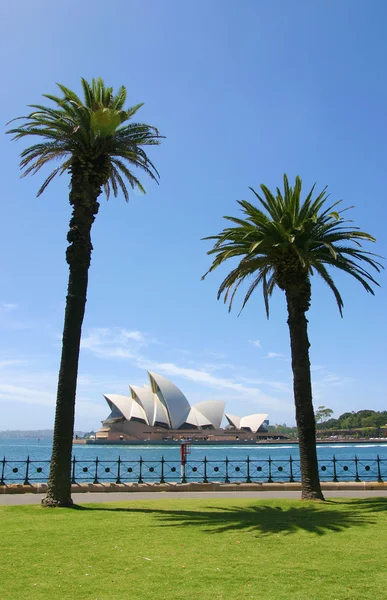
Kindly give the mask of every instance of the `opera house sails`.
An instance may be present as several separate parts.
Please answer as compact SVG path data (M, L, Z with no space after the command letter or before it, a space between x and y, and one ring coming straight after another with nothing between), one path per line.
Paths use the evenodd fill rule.
M102 428L96 433L96 440L103 442L126 440L171 440L185 438L196 440L227 441L260 439L271 436L264 427L268 414L255 414L243 417L224 414L225 402L212 400L204 401L192 406L178 387L172 382L161 375L149 371L150 387L129 386L130 396L126 396L114 394L104 394L105 399L111 411L107 419L102 422ZM230 425L225 429L220 429L224 415Z

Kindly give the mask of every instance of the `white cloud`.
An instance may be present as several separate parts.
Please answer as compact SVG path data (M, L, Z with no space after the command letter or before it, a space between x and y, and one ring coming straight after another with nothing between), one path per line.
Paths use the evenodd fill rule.
M249 343L257 347L258 348L262 348L262 346L260 340L256 339L257 340L249 340Z
M0 401L15 401L30 404L35 404L43 406L54 406L55 402L55 397L53 392L44 391L42 388L36 388L0 382Z
M318 375L312 377L313 398L316 404L317 401L321 402L323 401L329 403L329 396L332 395L332 388L335 388L348 385L356 381L354 378L346 376L340 376L325 369L322 365L318 371Z
M17 318L18 314L19 305L15 303L0 302L0 328L11 330L25 330L33 328L33 322L25 319L21 320Z
M202 351L210 356L210 357L221 360L227 358L227 356L225 353L217 352L209 349L205 349Z
M292 387L291 383L280 381L263 379L255 378L251 378L239 377L240 380L254 385L263 385L272 388L277 391L288 394L292 394Z
M17 363L21 366L23 361L4 361L12 364L4 365L0 372L0 406L5 403L9 407L1 422L0 429L32 429L39 428L44 424L44 428L53 428L58 374L54 371L46 371L39 369L39 365L34 365L33 371L27 371L22 367L17 369ZM115 379L96 377L89 375L82 375L78 377L76 404L76 429L87 430L98 428L100 421L107 416L107 408L102 396L103 392L120 393L126 392L128 382ZM25 415L29 411L33 411L33 422L27 421Z
M233 371L238 368L230 363L221 363L223 362L215 363L198 363L197 361L189 360L185 366L192 366L197 369L201 371L211 372L225 370L229 371Z
M329 373L324 376L322 380L323 384L328 385L342 385L348 383L352 383L356 381L354 378L350 377L341 377L336 375L332 373Z
M15 310L19 308L19 305L14 303L1 303L0 306L7 312Z
M289 410L289 403L267 394L257 387L251 387L239 382L236 378L224 378L216 376L206 371L197 369L183 367L173 363L167 363L155 362L142 358L138 358L137 365L141 368L152 370L172 377L181 377L195 383L210 387L216 389L224 390L233 393L233 398L243 402L252 402L260 405L264 404L268 409L271 407L280 410Z
M233 393L235 399L269 405L288 409L288 405L285 405L284 401L265 393L259 387L251 387L244 384L237 374L237 367L226 363L217 364L209 363L197 365L191 359L188 365L180 365L173 362L164 362L151 359L142 353L143 349L151 343L157 342L142 332L129 332L123 329L94 328L82 340L81 346L100 358L113 359L125 359L132 365L142 370L148 370L155 371L170 377L180 377L195 383L215 389L219 389ZM221 369L234 370L234 377L221 377L213 373ZM271 386L262 380L262 385L267 385L277 391L285 392L285 386L279 382L273 382Z
M27 364L27 361L23 360L15 359L16 360L9 359L11 360L0 360L0 369L3 369L7 367L14 366L24 365Z
M285 355L281 353L273 352L268 352L268 355L264 358L268 359L277 358L285 358Z
M188 399L193 403L194 399L204 400L214 395L214 390L217 397L238 405L241 413L246 413L246 403L254 405L254 410L258 407L269 412L275 411L288 414L292 405L291 398L281 400L264 392L255 385L249 386L235 378L217 376L203 369L187 368L171 362L155 362L140 355L130 359L130 363L143 371L139 385L146 383L146 369L153 370L173 379L181 378L196 384L192 393L187 393ZM20 364L18 369L15 361L9 361L9 368L0 369L0 403L12 403L18 411L23 404L40 406L39 414L45 423L53 423L57 384L57 372L35 369L27 373ZM107 409L102 397L102 393L128 393L128 384L136 382L119 379L112 376L104 377L85 374L78 377L76 411L77 429L97 429L100 421L105 418ZM15 425L9 428L28 426L18 415L10 416L9 422L13 421ZM203 387L202 393L197 386Z
M149 337L144 333L138 330L130 331L123 328L94 328L89 331L87 335L83 336L81 342L81 348L85 349L102 358L110 358L135 359L137 353L139 348L146 346L151 343L157 343L157 340Z
M139 331L128 331L124 329L122 330L121 331L121 335L122 335L124 339L134 340L140 342L145 342L145 337L143 333Z

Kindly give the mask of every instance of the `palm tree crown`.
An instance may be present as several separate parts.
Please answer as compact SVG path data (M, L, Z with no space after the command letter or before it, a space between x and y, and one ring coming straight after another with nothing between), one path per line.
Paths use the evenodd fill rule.
M57 85L63 94L62 98L47 94L43 95L57 105L52 108L40 105L29 105L35 111L19 119L25 120L23 124L8 131L16 140L31 135L41 137L43 141L24 150L21 154L21 165L23 176L36 173L45 165L53 160L60 160L61 164L52 171L38 191L38 197L56 175L60 175L67 171L73 172L76 165L93 180L97 187L102 185L108 198L112 192L116 197L120 188L126 201L129 197L125 179L133 189L136 188L144 192L143 186L129 168L131 164L143 170L154 180L158 181L158 173L141 146L159 144L161 137L156 127L138 123L127 123L143 104L138 104L124 111L127 90L122 86L115 95L112 88L106 87L102 79L93 79L91 85L82 77L84 98L83 102L73 91L60 84Z
M379 272L383 265L375 259L376 255L361 249L361 241L376 241L372 236L351 225L351 221L344 219L343 214L347 209L338 210L341 200L326 208L325 204L327 199L326 188L313 200L314 186L309 192L305 200L301 201L302 181L297 175L294 188L290 186L285 173L283 194L278 187L274 196L265 185L261 185L262 197L250 187L261 207L256 206L244 200L239 203L246 218L223 217L237 226L226 228L217 235L204 238L217 241L208 254L216 256L209 270L204 277L229 258L242 257L238 265L224 279L218 291L218 299L223 295L231 310L236 291L247 278L253 277L242 304L242 311L255 288L262 284L267 316L269 316L269 300L276 286L285 291L291 286L302 286L306 283L310 291L309 276L318 273L328 285L334 294L341 315L344 301L326 267L335 267L351 275L359 281L367 291L373 294L372 284L379 285L367 269L371 267ZM310 296L307 292L305 311L309 308Z

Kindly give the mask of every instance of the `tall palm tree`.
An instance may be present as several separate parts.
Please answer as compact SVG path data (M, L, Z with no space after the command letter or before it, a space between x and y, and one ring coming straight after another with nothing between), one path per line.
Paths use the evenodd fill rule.
M324 500L319 479L316 447L315 424L312 396L307 325L306 314L311 304L311 276L315 273L321 276L334 294L339 310L342 316L343 300L327 268L334 267L347 273L359 281L367 292L374 293L371 285L378 285L367 269L372 268L379 272L382 266L375 258L375 254L362 250L360 241L376 241L372 236L354 227L342 216L345 210L338 210L340 201L326 208L325 204L327 199L326 188L313 200L314 185L302 203L301 198L302 180L297 176L294 188L289 186L288 178L284 174L284 189L283 194L278 187L274 196L265 185L261 185L262 196L250 188L258 201L258 207L246 201L239 201L245 218L223 217L237 226L226 228L217 235L204 238L216 241L213 248L207 254L215 256L212 265L204 277L228 259L237 258L239 262L223 281L218 292L218 300L222 295L231 310L235 294L245 280L252 279L242 305L242 310L256 288L261 284L267 316L269 317L269 300L276 286L285 292L290 336L296 421L298 430L302 484L302 498Z
M121 190L125 200L129 199L127 184L133 189L145 190L131 168L137 167L157 182L159 174L142 147L160 144L161 136L155 127L143 123L129 122L143 104L138 104L125 110L126 89L122 86L115 95L112 88L106 87L102 79L92 80L91 84L82 78L83 100L65 86L58 84L62 97L47 94L43 96L54 103L53 108L40 105L29 105L34 110L29 115L18 118L24 122L8 132L17 140L31 135L42 139L38 143L23 150L20 165L24 175L35 174L50 161L61 161L45 180L38 192L39 197L56 175L68 172L71 178L69 200L73 210L67 239L69 243L66 253L66 259L69 266L69 278L64 323L61 361L58 384L52 456L48 488L43 504L47 506L72 506L70 477L77 377L82 324L84 315L92 248L91 237L91 228L99 209L98 198L104 189L108 199L112 191L115 197Z

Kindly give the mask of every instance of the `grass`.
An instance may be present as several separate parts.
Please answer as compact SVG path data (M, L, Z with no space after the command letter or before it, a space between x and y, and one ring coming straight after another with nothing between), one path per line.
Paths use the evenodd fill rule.
M370 498L358 500L341 500L318 503L283 500L162 500L81 506L76 509L44 509L39 506L0 507L1 530L0 600L56 600L221 600L313 600L386 599L385 556L387 525L387 498Z

